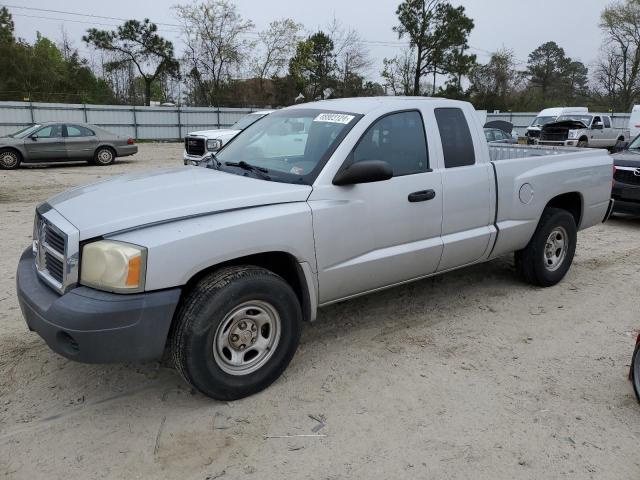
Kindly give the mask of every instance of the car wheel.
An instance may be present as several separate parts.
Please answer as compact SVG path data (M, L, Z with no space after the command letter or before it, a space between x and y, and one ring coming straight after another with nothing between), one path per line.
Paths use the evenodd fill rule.
M294 355L299 343L302 318L300 304L292 288L279 276L265 269L252 266L236 266L222 269L203 278L185 297L175 319L176 323L171 336L171 349L174 365L186 381L197 390L214 399L227 401L242 398L263 390L276 380L287 367Z
M516 268L524 279L531 284L544 287L553 286L562 280L568 271L572 263L577 242L577 227L573 216L565 210L553 208L548 208L544 211L537 229L526 248L515 253Z
M640 403L640 342L636 346L632 359L631 368L631 379L636 397Z
M110 165L114 162L116 157L114 152L112 148L108 147L101 147L96 150L94 155L93 162L95 165L104 166Z
M6 149L4 150L0 150L0 169L17 169L20 164L22 159L20 154L14 150L10 149Z
M580 148L588 148L588 140L584 139L582 139L578 141L577 147Z

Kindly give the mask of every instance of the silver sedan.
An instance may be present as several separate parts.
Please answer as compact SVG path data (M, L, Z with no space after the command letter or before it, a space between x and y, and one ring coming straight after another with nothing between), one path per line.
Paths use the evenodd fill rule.
M112 164L116 158L135 154L139 150L133 139L116 135L96 126L82 123L66 123L51 122L33 125L8 136L0 138L0 169L17 169L21 163L35 163L61 161L88 161L96 165L103 166Z

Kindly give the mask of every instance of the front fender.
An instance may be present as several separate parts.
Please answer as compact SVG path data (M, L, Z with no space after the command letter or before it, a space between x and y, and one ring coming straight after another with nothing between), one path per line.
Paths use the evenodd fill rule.
M316 267L311 210L306 202L293 202L235 210L147 227L142 229L106 237L143 246L148 249L146 287L148 291L183 286L196 274L213 266L251 255L268 252L282 252L292 255L299 263L307 263L314 274Z

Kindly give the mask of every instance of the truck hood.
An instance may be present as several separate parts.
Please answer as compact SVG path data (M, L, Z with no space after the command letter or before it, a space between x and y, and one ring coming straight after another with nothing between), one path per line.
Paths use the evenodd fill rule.
M631 167L640 168L640 150L637 153L627 150L613 155L612 156L615 166L624 167Z
M192 132L188 133L188 136L196 136L203 137L209 139L218 139L230 136L234 136L241 132L241 130L225 129L219 129L215 130L209 130Z
M312 186L280 183L198 167L181 167L116 177L99 183L73 189L52 198L47 202L78 229L82 240L159 223L196 216L274 204L306 201L312 190Z

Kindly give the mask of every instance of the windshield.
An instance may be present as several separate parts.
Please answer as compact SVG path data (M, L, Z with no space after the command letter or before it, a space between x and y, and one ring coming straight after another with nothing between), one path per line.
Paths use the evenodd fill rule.
M243 130L245 129L268 114L249 114L234 124L230 129L237 130Z
M557 122L566 121L577 121L581 122L587 126L591 123L592 116L590 115L563 115L557 118Z
M362 116L357 114L313 109L292 109L271 113L262 120L250 126L237 136L217 155L218 165L223 170L246 175L253 173L257 177L282 182L311 184L324 164L346 135ZM246 164L259 168L262 172L248 172ZM244 169L239 166L240 162L244 162Z
M535 119L534 120L530 126L535 127L543 126L544 125L551 122L555 121L556 117L550 116L540 116Z
M30 135L42 126L40 124L36 124L22 129L12 134L8 135L8 137L17 138L19 139L28 137Z

